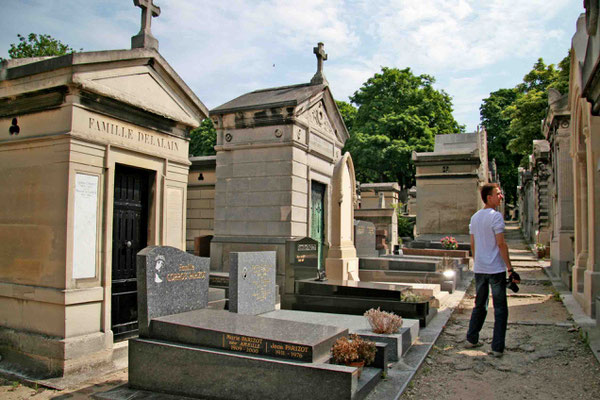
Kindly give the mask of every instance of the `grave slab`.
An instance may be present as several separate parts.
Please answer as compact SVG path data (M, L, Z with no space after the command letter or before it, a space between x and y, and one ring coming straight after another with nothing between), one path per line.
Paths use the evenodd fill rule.
M409 289L410 285L394 285L382 283L355 281L339 280L331 279L324 281L317 281L309 279L306 280L296 281L296 294L339 296L362 297L398 300L401 300L401 293Z
M278 310L261 315L262 317L303 322L309 322L339 327L348 329L350 333L355 333L372 341L386 343L388 344L389 361L396 361L415 343L419 335L419 321L415 319L403 318L403 324L398 333L390 335L378 334L373 333L367 320L364 316L301 311L291 310Z
M338 327L322 325L293 321L280 321L269 318L231 313L226 311L204 309L152 319L150 330L151 338L167 341L177 342L185 344L229 350L237 352L310 362L329 358L329 350L337 338L347 334L349 330Z
M378 380L382 370L376 369L370 374L357 378L357 368L331 364L308 364L236 353L224 350L208 349L183 344L171 343L150 339L136 339L129 342L129 385L133 388L203 398L228 399L321 399L325 400L346 399L353 399L359 389L373 379Z

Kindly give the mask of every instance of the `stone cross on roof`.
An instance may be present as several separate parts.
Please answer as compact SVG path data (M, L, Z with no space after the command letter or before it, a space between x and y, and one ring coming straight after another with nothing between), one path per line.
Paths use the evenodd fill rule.
M317 58L317 70L316 74L312 78L310 83L314 85L318 84L322 84L329 85L323 73L323 61L327 61L327 55L324 50L324 45L322 42L318 42L318 47L313 47L313 51Z
M153 4L153 0L133 0L134 5L142 9L141 18L141 29L139 33L131 38L132 48L152 48L158 51L158 40L151 35L151 23L152 17L158 17L160 14L160 7Z

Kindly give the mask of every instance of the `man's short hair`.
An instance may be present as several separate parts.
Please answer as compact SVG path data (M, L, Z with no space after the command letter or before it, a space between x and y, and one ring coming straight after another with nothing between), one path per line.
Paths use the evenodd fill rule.
M497 188L497 184L493 183L487 183L486 185L485 183L481 189L481 197L484 203L487 204L487 198L488 196L493 194L493 188Z

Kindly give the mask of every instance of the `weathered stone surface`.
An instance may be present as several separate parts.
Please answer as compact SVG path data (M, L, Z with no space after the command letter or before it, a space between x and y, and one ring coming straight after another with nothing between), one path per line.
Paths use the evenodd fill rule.
M276 252L234 252L230 254L229 311L236 313L254 315L274 310L276 302Z
M208 303L209 259L194 256L173 247L150 246L139 252L137 256L138 306L138 316L140 337L147 336L149 324L152 318L205 308Z
M376 232L375 225L371 222L358 220L354 220L354 238L357 255L357 257L377 257L378 253L376 249Z

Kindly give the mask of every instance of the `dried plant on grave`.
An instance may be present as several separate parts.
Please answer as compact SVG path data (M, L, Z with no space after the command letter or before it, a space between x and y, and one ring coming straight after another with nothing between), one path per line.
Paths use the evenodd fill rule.
M374 333L384 334L388 334L397 333L403 322L401 317L393 313L389 312L381 311L379 307L376 309L371 309L364 313L364 315L367 319Z
M423 302L428 300L428 297L410 291L406 291L402 293L402 301L407 302L414 303Z
M371 364L374 360L376 352L376 347L375 343L361 338L361 337L355 334L352 334L348 337L344 336L336 340L331 350L333 361L337 364L348 365L351 363L364 361L366 366L367 365Z

